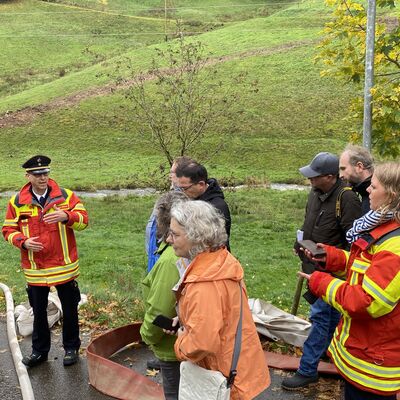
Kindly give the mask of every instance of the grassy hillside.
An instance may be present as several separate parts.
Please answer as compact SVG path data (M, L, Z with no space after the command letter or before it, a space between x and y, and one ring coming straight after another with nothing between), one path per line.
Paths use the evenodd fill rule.
M258 81L257 95L243 91L240 101L236 104L238 130L232 133L223 150L217 158L207 164L213 174L226 184L267 181L297 182L302 180L297 170L317 152L323 150L340 151L345 142L346 127L341 120L342 111L350 93L333 82L320 78L318 69L312 62L315 44L323 20L324 6L307 3L302 6L296 5L270 17L235 23L219 30L203 34L198 37L205 45L213 57L225 57L216 66L226 78L245 70L250 80ZM159 165L165 165L163 158L152 150L147 138L139 135L137 126L132 123L126 101L120 93L87 98L73 105L48 111L22 127L4 128L0 131L0 137L8 140L8 146L1 150L0 165L12 165L10 172L0 184L0 189L16 187L21 180L18 164L32 153L41 152L53 155L56 175L67 185L76 188L132 187L159 184L163 177L155 173ZM95 65L51 82L2 99L0 103L0 110L50 103L55 97L64 96L75 91L109 82L108 77L99 73L115 68L111 59L108 63ZM147 69L154 52L153 45L128 52L138 73ZM208 142L206 147L213 147L218 139L220 128L217 124L212 127L215 139Z
M235 106L238 128L226 141L225 146L219 155L206 163L212 174L226 184L249 182L277 181L296 182L302 181L297 169L319 151L326 150L337 152L344 146L347 128L343 122L344 107L350 95L349 90L327 79L320 79L318 69L312 62L316 41L327 12L320 3L308 2L289 7L270 16L232 23L220 29L205 33L195 37L203 42L211 56L219 61L210 68L217 68L226 79L241 71L246 71L249 80L257 81L258 93L254 94L243 89L240 100ZM82 100L51 108L21 126L3 127L0 131L0 140L8 145L0 148L0 166L10 171L0 182L0 190L19 187L23 180L19 166L29 155L41 152L51 155L54 160L54 173L66 186L83 189L130 187L159 185L164 177L157 171L159 166L165 166L165 161L149 143L149 137L140 135L129 114L129 106L121 93L101 92L100 96L89 95L86 91L95 86L101 87L112 82L106 73L115 70L115 59L109 51L107 61L65 75L47 83L33 85L28 89L0 98L0 112L11 111L28 106L52 105L53 101L80 92ZM134 71L139 73L146 71L154 54L154 44L130 50L123 55L132 58ZM216 123L211 127L212 137L199 152L206 152L213 148L218 137L227 128ZM72 18L78 18L83 12L71 11ZM121 1L109 3L109 7L126 4ZM215 11L207 1L199 5L209 5L204 9ZM153 7L155 3L148 1L145 6ZM188 2L196 10L194 2ZM62 18L69 19L70 13ZM166 46L159 42L158 47ZM122 43L118 53L123 50Z
M0 96L17 93L83 69L93 63L93 58L84 50L90 47L92 51L99 53L106 59L117 55L128 50L142 47L160 41L160 36L153 33L163 29L163 21L155 19L149 20L143 19L139 20L122 15L105 14L93 12L84 12L74 9L58 7L42 1L24 0L26 1L0 3L0 42L2 67L0 85Z
M166 33L176 33L176 20L181 19L181 28L185 32L201 32L220 27L230 21L264 15L281 9L285 5L270 3L268 13L265 6L260 9L259 2L254 6L255 0L247 0L239 6L230 7L231 1L219 1L217 6L209 2L182 2L167 10L167 18L165 22L164 1L146 1L116 0L108 2L88 1L52 1L24 0L0 2L0 41L2 68L0 83L0 96L14 94L83 69L99 60L93 58L87 50L101 55L104 60L125 52L163 41Z
M244 93L237 108L244 107L246 112L238 114L238 132L227 141L225 147L216 159L207 162L210 171L225 183L240 183L253 180L288 181L295 182L301 179L296 168L308 161L311 155L321 150L339 151L343 144L341 109L344 93L341 98L331 95L338 89L327 81L322 87L316 69L303 59L304 53L311 57L311 50L300 48L292 51L269 56L256 56L237 62L229 62L219 67L231 73L238 69L244 69L255 79L260 79L260 89L256 97L251 93ZM22 179L18 163L29 154L40 152L51 154L54 159L54 172L65 184L79 188L133 187L155 185L151 172L160 164L166 163L149 145L147 137L140 136L124 106L128 107L125 99L119 94L85 100L73 108L56 110L36 119L33 124L12 129L3 129L0 134L4 138L8 137L9 146L0 150L0 164L13 163L9 173L2 181L3 189L13 187ZM282 79L282 66L286 62L284 70L287 79ZM213 125L217 137L220 127ZM269 70L269 77L264 76L264 70ZM211 140L207 145L212 149L214 144Z
M52 0L52 3L75 6L96 10L107 13L122 13L128 15L142 16L160 18L165 18L165 4L167 7L167 19L174 20L178 18L182 20L186 25L199 28L205 23L225 23L231 21L243 20L253 18L259 16L267 16L291 3L297 3L297 0L287 0L283 2L280 0L270 0L266 1L254 0L218 0L218 3L214 0L166 0L124 0L99 1L95 0Z
M286 44L306 40L318 39L318 33L322 27L323 18L321 16L321 6L306 4L301 7L297 5L291 10L281 12L267 18L258 18L243 22L232 24L228 27L203 34L195 37L204 43L209 53L214 57L226 56L259 49L267 49ZM78 72L59 78L48 84L41 85L30 90L22 91L16 95L0 97L0 113L10 110L14 110L22 107L43 104L54 98L67 95L90 87L102 85L109 80L104 74L114 70L116 60L109 60L105 63L100 63L88 68L83 68ZM123 57L130 57L133 61L133 66L138 73L142 72L148 69L154 53L153 45L125 53ZM89 45L89 40L80 39L85 45ZM165 46L162 41L157 46L161 47ZM20 56L16 54L14 58L19 60ZM93 47L94 52L101 51Z

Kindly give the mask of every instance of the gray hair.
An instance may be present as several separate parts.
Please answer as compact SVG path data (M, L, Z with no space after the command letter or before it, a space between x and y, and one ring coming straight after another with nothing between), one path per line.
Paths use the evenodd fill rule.
M370 170L373 172L373 165L374 161L372 156L368 149L362 146L348 144L343 152L347 152L349 157L349 163L353 166L355 166L359 161L363 165L365 169Z
M155 207L155 211L157 228L157 239L162 240L166 239L168 235L171 217L171 210L172 206L178 202L188 201L189 199L185 193L176 191L169 191L161 196L156 203Z
M224 218L218 210L209 203L199 200L174 204L171 211L171 217L175 219L179 225L181 225L186 234L187 239L192 245L189 253L191 260L200 253L206 251L214 251L227 244L227 237Z

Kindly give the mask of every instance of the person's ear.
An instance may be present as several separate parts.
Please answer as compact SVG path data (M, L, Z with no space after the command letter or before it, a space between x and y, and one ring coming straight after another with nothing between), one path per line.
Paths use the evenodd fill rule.
M388 194L389 202L391 203L395 200L396 196L396 193L394 192L389 192Z
M365 168L364 164L360 161L359 161L354 165L357 167L362 170L366 169Z

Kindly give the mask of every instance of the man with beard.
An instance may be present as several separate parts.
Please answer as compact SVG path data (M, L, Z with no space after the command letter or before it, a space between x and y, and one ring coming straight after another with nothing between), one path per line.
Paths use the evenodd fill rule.
M348 182L352 187L354 191L360 195L362 204L362 212L363 214L367 213L370 209L369 192L368 194L367 189L370 185L373 172L373 158L367 148L360 146L348 145L342 153L340 157L339 163L340 177Z

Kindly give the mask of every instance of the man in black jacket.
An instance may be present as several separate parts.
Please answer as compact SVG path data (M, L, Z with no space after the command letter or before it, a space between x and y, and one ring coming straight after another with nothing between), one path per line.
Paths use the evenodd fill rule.
M299 169L300 173L311 181L312 188L307 203L304 223L297 239L308 239L316 242L328 244L342 248L348 247L345 237L346 231L352 227L353 221L361 216L361 205L357 195L338 178L339 168L339 158L331 153L323 152L316 155L310 164ZM310 318L312 325L311 331L304 345L299 368L294 376L286 377L282 382L282 388L289 390L296 390L306 386L318 380L317 368L320 359L326 351L340 317L339 312L319 298L312 303ZM315 270L315 264L310 260L306 258L296 242L295 249L302 261L302 268L304 272L311 273ZM314 301L308 297L308 301Z
M348 145L341 154L339 163L340 177L348 182L352 187L354 191L360 195L362 204L362 212L363 214L367 213L370 209L369 194L367 190L371 183L371 179L373 172L373 158L367 148L360 146Z
M220 211L225 220L225 227L228 237L227 247L229 251L229 240L231 224L231 219L229 207L225 201L223 192L215 178L208 178L208 174L206 168L202 165L196 162L192 162L184 165L178 165L175 172L176 174L176 182L175 189L178 189L182 191L190 198L196 200L202 200L211 204Z

